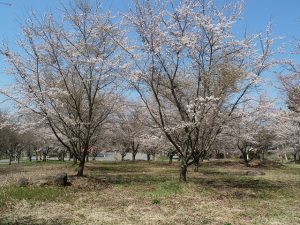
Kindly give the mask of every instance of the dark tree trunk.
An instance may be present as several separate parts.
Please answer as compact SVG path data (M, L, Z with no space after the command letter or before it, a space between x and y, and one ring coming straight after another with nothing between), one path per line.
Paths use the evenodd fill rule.
M147 161L150 161L151 160L151 156L148 152L147 154Z
M132 160L135 161L136 157L136 153L132 153Z
M69 153L69 160L70 162L73 157L73 154L71 153Z
M195 159L194 157L194 172L198 172L199 170L200 161L200 157L196 157Z
M187 164L184 160L183 158L181 161L180 176L180 181L185 182L187 181L186 176L187 178Z
M83 175L84 168L85 164L85 161L88 155L87 150L88 152L87 148L86 150L84 150L80 160L77 172L77 176L80 177L84 176ZM76 158L75 156L74 158Z
M83 158L84 159L80 160L79 165L77 171L77 175L78 177L82 177L83 175L84 167L85 163L85 159Z
M62 152L62 160L64 163L65 159L65 152Z
M169 164L172 164L173 158L173 154L170 154L169 157Z
M124 161L125 155L126 154L121 154L121 161Z
M297 154L295 153L293 155L294 161L296 164L297 160Z
M9 155L9 165L11 165L12 159L12 157L10 153Z

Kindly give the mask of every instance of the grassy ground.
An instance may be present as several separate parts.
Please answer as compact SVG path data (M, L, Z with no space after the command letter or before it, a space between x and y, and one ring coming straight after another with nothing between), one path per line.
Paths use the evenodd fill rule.
M91 162L87 164L86 177L80 178L75 177L75 167L69 163L27 163L19 165L0 165L0 224L111 224L200 224L223 225L293 225L300 224L300 165L290 164L285 164L281 166L277 164L258 165L246 168L238 162L230 161L213 161L202 164L199 173L194 173L191 168L188 174L188 182L185 184L178 182L178 164L169 165L165 162ZM67 172L73 185L65 188L49 186L39 187L33 184L42 179L47 179L62 171ZM28 177L33 185L23 188L14 185L19 177ZM254 176L244 175L247 170L262 170L266 175Z

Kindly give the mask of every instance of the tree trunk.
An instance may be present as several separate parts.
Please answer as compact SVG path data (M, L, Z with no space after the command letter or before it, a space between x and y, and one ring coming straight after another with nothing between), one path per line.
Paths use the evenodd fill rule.
M247 168L248 166L249 168L249 157L247 153L245 152L243 152L242 155L244 162Z
M264 157L265 154L263 150L260 155L260 161L264 161L265 159L265 155Z
M169 164L172 164L173 158L173 154L169 155Z
M186 177L187 173L187 164L184 160L183 158L181 162L180 175L180 181L185 182L187 181Z
M74 164L77 164L77 159L74 155L73 157L73 160Z
M11 165L12 159L12 157L10 153L9 155L9 165Z
M84 168L85 162L85 157L81 160L80 161L77 171L77 175L78 177L82 177L83 175Z
M151 160L151 156L148 152L147 154L147 161L150 161Z
M196 157L195 159L194 157L194 172L198 172L199 170L200 161L200 157Z
M71 153L69 153L69 160L70 162L73 157L73 154Z
M135 161L136 157L136 153L132 153L132 160Z
M86 158L86 162L89 162L89 155L87 154Z
M121 154L121 161L124 161L125 155L126 154Z
M83 175L84 167L86 159L88 155L88 149L87 149L83 151L79 164L77 172L77 176L80 177L84 176ZM75 156L74 158L76 158Z

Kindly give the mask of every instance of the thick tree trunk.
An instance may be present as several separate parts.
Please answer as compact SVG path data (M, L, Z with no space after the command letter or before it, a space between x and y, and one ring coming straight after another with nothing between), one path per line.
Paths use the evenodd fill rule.
M124 161L125 155L123 154L121 154L121 161Z
M151 159L151 155L147 153L147 161L150 161Z
M80 159L79 165L77 171L77 175L78 177L82 177L83 175L84 167L85 163L85 159L84 157L81 161Z
M88 150L87 149L83 151L79 164L77 172L77 176L80 177L84 176L83 175L84 168L86 159L88 155L88 151L87 153ZM74 158L76 158L75 156Z
M180 181L185 182L187 181L186 176L187 178L187 163L182 159L181 163L180 174Z
M132 153L132 160L135 161L136 157L136 153Z
M169 155L169 164L172 164L173 159L173 155L171 155L173 154Z

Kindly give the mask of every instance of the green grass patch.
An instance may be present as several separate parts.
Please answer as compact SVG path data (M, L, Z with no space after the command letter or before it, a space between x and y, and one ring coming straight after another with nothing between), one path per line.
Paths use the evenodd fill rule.
M184 184L178 182L170 181L166 181L168 182L163 182L157 185L154 191L147 192L146 195L150 195L150 196L155 198L160 197L168 197L174 194L176 194L183 193L185 189Z
M34 187L30 186L26 187L11 186L7 186L5 187L1 187L0 190L0 206L6 205L8 203L17 201L24 200L32 202L37 202L42 201L40 202L60 201L64 201L68 200L69 196L69 193L66 188L58 187Z

